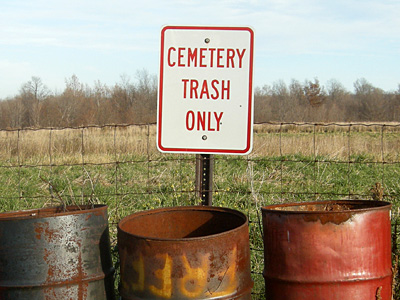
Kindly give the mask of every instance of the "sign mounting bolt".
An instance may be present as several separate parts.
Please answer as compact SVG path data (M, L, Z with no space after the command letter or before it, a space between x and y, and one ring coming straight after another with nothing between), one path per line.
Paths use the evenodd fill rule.
M207 140L207 136L205 135L203 135L202 138L202 140Z
M205 44L206 42L208 44L210 41L209 37L208 39L207 37L205 40Z

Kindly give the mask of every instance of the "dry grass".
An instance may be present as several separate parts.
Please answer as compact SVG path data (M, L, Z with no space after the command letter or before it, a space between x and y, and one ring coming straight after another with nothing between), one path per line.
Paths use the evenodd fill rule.
M305 156L324 157L333 160L342 160L349 161L352 157L362 155L367 155L375 161L380 162L384 161L389 162L400 160L398 150L400 146L400 123L394 123L378 124L374 123L360 124L347 124L343 123L327 124L309 124L305 123L289 124L270 123L268 124L255 125L254 132L254 149L252 155L257 156L287 156L296 154L300 154Z
M120 160L122 156L128 155L147 156L156 152L155 141L155 126L120 126L92 127L72 129L48 129L32 130L6 131L0 131L0 161L20 164L33 163L37 165L80 163L101 163Z
M77 163L100 163L124 160L125 157L143 157L150 158L159 154L156 148L156 125L132 125L130 126L116 126L92 127L69 129L53 129L0 131L0 161L4 163L25 165L24 164L46 165L53 164L57 165ZM400 137L400 123L372 124L308 124L304 123L290 124L269 123L254 126L254 143L252 157L271 156L287 156L301 153L306 156L323 157L334 160L349 160L352 156L368 154L373 161L384 162L399 161Z

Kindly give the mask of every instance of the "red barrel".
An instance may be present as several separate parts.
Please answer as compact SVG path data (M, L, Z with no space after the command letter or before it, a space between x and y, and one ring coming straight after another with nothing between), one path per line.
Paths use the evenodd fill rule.
M264 237L264 274L266 289L266 299L271 300L375 300L390 300L392 292L391 233L390 211L391 207L390 203L378 201L329 201L276 205L269 206L262 208L262 214Z
M240 212L224 208L192 206L157 209L133 214L121 220L118 226L118 244L121 263L121 281L120 294L124 300L133 299L137 300L144 299L225 299L250 300L253 283L251 279L250 268L250 257L248 225L246 216Z

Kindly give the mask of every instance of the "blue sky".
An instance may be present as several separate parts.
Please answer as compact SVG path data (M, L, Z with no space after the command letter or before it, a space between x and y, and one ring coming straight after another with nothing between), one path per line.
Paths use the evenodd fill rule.
M96 80L111 86L121 81L121 75L130 77L133 82L139 70L145 69L151 74L158 75L160 32L162 25L205 25L250 26L254 29L256 38L254 79L256 86L271 85L280 79L289 84L292 78L302 82L316 78L325 86L331 78L341 82L349 91L353 91L353 83L360 78L364 78L372 84L387 91L397 90L400 82L400 0L337 0L333 1L319 0L189 0L95 0L0 0L0 100L17 95L22 84L38 75L52 92L62 92L65 87L65 80L75 74L81 82L93 87Z

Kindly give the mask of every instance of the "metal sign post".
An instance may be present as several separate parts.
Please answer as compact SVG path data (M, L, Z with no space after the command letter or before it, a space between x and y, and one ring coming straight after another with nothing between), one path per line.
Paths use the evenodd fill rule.
M212 206L213 184L214 155L209 154L196 154L196 195L202 200L201 205Z

